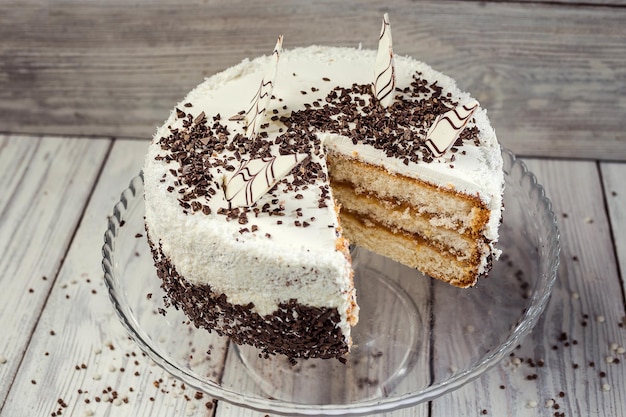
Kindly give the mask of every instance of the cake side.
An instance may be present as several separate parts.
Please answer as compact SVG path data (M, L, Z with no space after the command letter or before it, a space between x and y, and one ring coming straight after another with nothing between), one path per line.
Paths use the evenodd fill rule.
M163 252L161 248L148 239L157 270L157 274L162 281L162 287L168 296L166 306L170 305L183 311L195 326L228 337L237 344L247 344L257 347L266 355L283 354L292 359L303 358L319 358L326 359L344 356L349 350L351 344L341 331L341 315L337 308L321 307L313 307L298 302L295 298L278 304L278 308L270 314L262 315L255 311L253 303L243 304L234 304L222 293L214 291L209 284L192 285L183 277L178 274L176 267Z

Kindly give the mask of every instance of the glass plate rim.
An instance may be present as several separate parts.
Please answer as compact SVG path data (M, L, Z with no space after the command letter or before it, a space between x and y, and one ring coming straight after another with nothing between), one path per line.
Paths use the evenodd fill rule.
M121 194L119 202L114 206L113 213L107 220L107 227L102 248L102 265L105 283L116 314L123 326L138 345L151 359L169 373L189 386L204 392L216 399L259 411L277 413L285 415L363 415L373 412L386 412L413 406L431 400L456 389L475 379L498 363L513 350L526 335L533 329L544 310L550 297L557 275L560 258L560 235L557 222L550 199L546 195L544 188L522 160L516 157L512 151L502 147L502 157L508 159L504 165L510 167L508 175L516 169L521 169L520 180L528 178L531 189L536 189L539 194L538 203L546 214L554 234L551 240L550 254L555 260L546 274L546 283L531 298L531 302L506 340L493 352L469 368L452 376L447 380L436 383L417 393L410 393L397 397L369 400L356 404L309 405L292 403L242 394L205 381L200 381L191 373L181 369L147 341L143 330L128 307L121 304L119 290L113 276L113 265L111 261L115 238L124 222L122 217L132 199L137 198L136 181L143 183L143 171L131 180L128 187Z

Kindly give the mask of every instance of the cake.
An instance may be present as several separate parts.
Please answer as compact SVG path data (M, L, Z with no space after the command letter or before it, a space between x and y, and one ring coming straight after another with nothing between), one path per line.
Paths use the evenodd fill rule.
M265 354L283 354L291 358L343 358L351 346L351 329L359 321L349 244L360 246L459 287L472 287L480 276L487 274L499 252L496 246L502 207L503 178L500 148L484 109L450 78L413 58L393 55L388 20L384 18L378 50L316 46L283 50L281 36L272 55L245 61L205 80L185 97L155 134L146 156L143 172L145 187L145 222L148 239L168 303L184 312L195 325L231 338L236 343L256 346Z

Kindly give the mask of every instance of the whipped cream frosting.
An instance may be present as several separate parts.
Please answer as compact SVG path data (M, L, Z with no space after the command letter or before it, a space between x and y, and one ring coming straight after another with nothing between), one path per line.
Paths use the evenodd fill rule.
M265 56L243 62L205 80L177 105L164 125L157 130L144 165L147 228L152 239L157 240L180 274L194 284L208 283L214 291L226 294L230 303L252 304L261 315L272 313L280 302L295 299L306 305L337 307L345 321L341 331L347 336L351 333L346 314L354 298L349 260L336 248L339 226L326 171L325 153L329 150L355 156L360 160L385 167L388 171L428 182L436 186L478 197L493 212L484 236L489 241L497 241L501 213L503 176L500 149L485 110L478 107L460 140L440 158L433 158L422 144L429 126L438 114L432 114L420 124L398 122L390 129L405 130L406 148L397 154L377 139L360 140L345 133L359 130L359 115L378 105L372 91L377 53L371 50L313 46L282 51L264 121L258 127L258 140L251 144L246 137L245 113L274 56ZM245 159L270 155L303 153L309 156L249 208L230 207L223 186ZM459 103L471 101L471 97L457 88L455 81L410 57L394 56L395 95L407 106L436 94L443 109L450 110ZM299 112L320 110L341 100L357 104L357 116L348 120L342 119L342 111L319 113L307 128L299 119ZM192 131L199 143L213 143L210 154L184 146ZM193 164L181 165L181 160L193 157ZM196 170L194 181L189 181L189 169ZM181 149L193 156L180 157ZM488 263L485 253L483 267Z

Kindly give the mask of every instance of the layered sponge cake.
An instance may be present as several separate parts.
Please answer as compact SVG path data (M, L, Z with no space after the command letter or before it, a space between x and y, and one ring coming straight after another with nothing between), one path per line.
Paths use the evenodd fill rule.
M266 354L284 354L291 358L340 357L350 351L352 327L358 322L358 307L348 244L361 246L458 287L473 286L480 275L486 275L499 253L496 246L502 207L503 176L500 148L484 109L448 77L412 58L393 56L390 45L382 51L315 46L282 51L280 38L274 54L243 62L205 80L175 107L166 123L155 134L144 164L146 230L162 285L172 305L183 310L196 325L229 337L235 342L255 345Z

